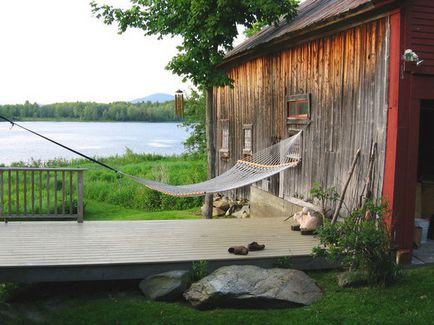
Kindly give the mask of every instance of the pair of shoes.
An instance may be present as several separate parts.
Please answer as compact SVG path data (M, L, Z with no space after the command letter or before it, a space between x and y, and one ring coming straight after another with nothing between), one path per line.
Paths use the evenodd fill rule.
M249 250L244 246L233 246L228 249L228 252L237 255L247 255Z
M228 249L228 252L237 255L247 255L249 251L259 251L264 249L265 247L265 245L261 245L254 241L247 246L249 247L241 246L233 246Z
M255 241L253 242L248 245L248 249L251 251L257 251L262 250L266 247L265 246L264 244L261 245L259 244Z

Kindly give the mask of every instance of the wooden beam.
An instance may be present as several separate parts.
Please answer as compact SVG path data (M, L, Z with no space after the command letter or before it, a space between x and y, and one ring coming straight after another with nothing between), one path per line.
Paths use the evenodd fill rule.
M83 171L78 171L77 174L77 222L79 223L83 223L83 217L84 213L83 206L83 191L84 187L83 178Z
M208 179L213 179L216 175L216 159L215 136L215 124L216 124L214 111L213 106L214 103L213 98L213 87L208 87L206 95L206 139L207 143L208 163ZM204 217L210 219L212 218L213 206L213 194L206 194L204 203L205 207L204 212Z
M354 171L357 162L360 156L360 153L361 149L359 148L356 153L354 157L352 165L348 173L346 181L340 198L335 210L334 213L331 223L335 224L339 215L342 205L344 201L347 189Z

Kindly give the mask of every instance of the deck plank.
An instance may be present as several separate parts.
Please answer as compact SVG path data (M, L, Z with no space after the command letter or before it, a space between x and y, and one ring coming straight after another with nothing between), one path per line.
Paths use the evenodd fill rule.
M0 252L0 268L34 266L67 266L151 263L186 262L200 260L254 259L284 256L301 256L310 255L312 248L318 244L317 240L310 236L301 236L300 233L291 231L289 223L280 218L272 219L259 219L190 220L138 221L89 221L82 224L74 222L10 222L6 224L0 224L0 244L3 249ZM235 256L227 252L227 248L233 245L245 245L253 241L266 244L266 250L253 252L246 256Z

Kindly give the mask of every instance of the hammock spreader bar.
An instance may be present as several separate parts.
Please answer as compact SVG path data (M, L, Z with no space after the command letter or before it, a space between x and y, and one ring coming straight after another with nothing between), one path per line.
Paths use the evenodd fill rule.
M192 196L202 196L208 193L215 193L227 191L246 186L281 172L289 168L298 166L301 161L301 131L292 137L283 140L276 144L259 151L248 158L240 160L231 168L217 177L200 183L175 186L154 181L127 174L97 160L68 147L12 121L0 115L0 118L27 131L89 160L145 186L169 195L181 197Z

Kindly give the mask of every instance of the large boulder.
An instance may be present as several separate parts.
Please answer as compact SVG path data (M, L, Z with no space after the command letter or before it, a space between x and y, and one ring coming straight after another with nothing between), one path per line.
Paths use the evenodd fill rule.
M301 271L288 269L264 269L256 266L246 265L234 265L220 268L201 280L193 284L184 294L184 298L197 308L204 309L219 307L244 308L282 308L309 305L321 298L322 292L314 280Z
M139 283L139 287L143 293L148 299L160 301L172 301L182 297L182 294L189 285L190 281L189 271L180 270L173 271L152 275L143 280Z

